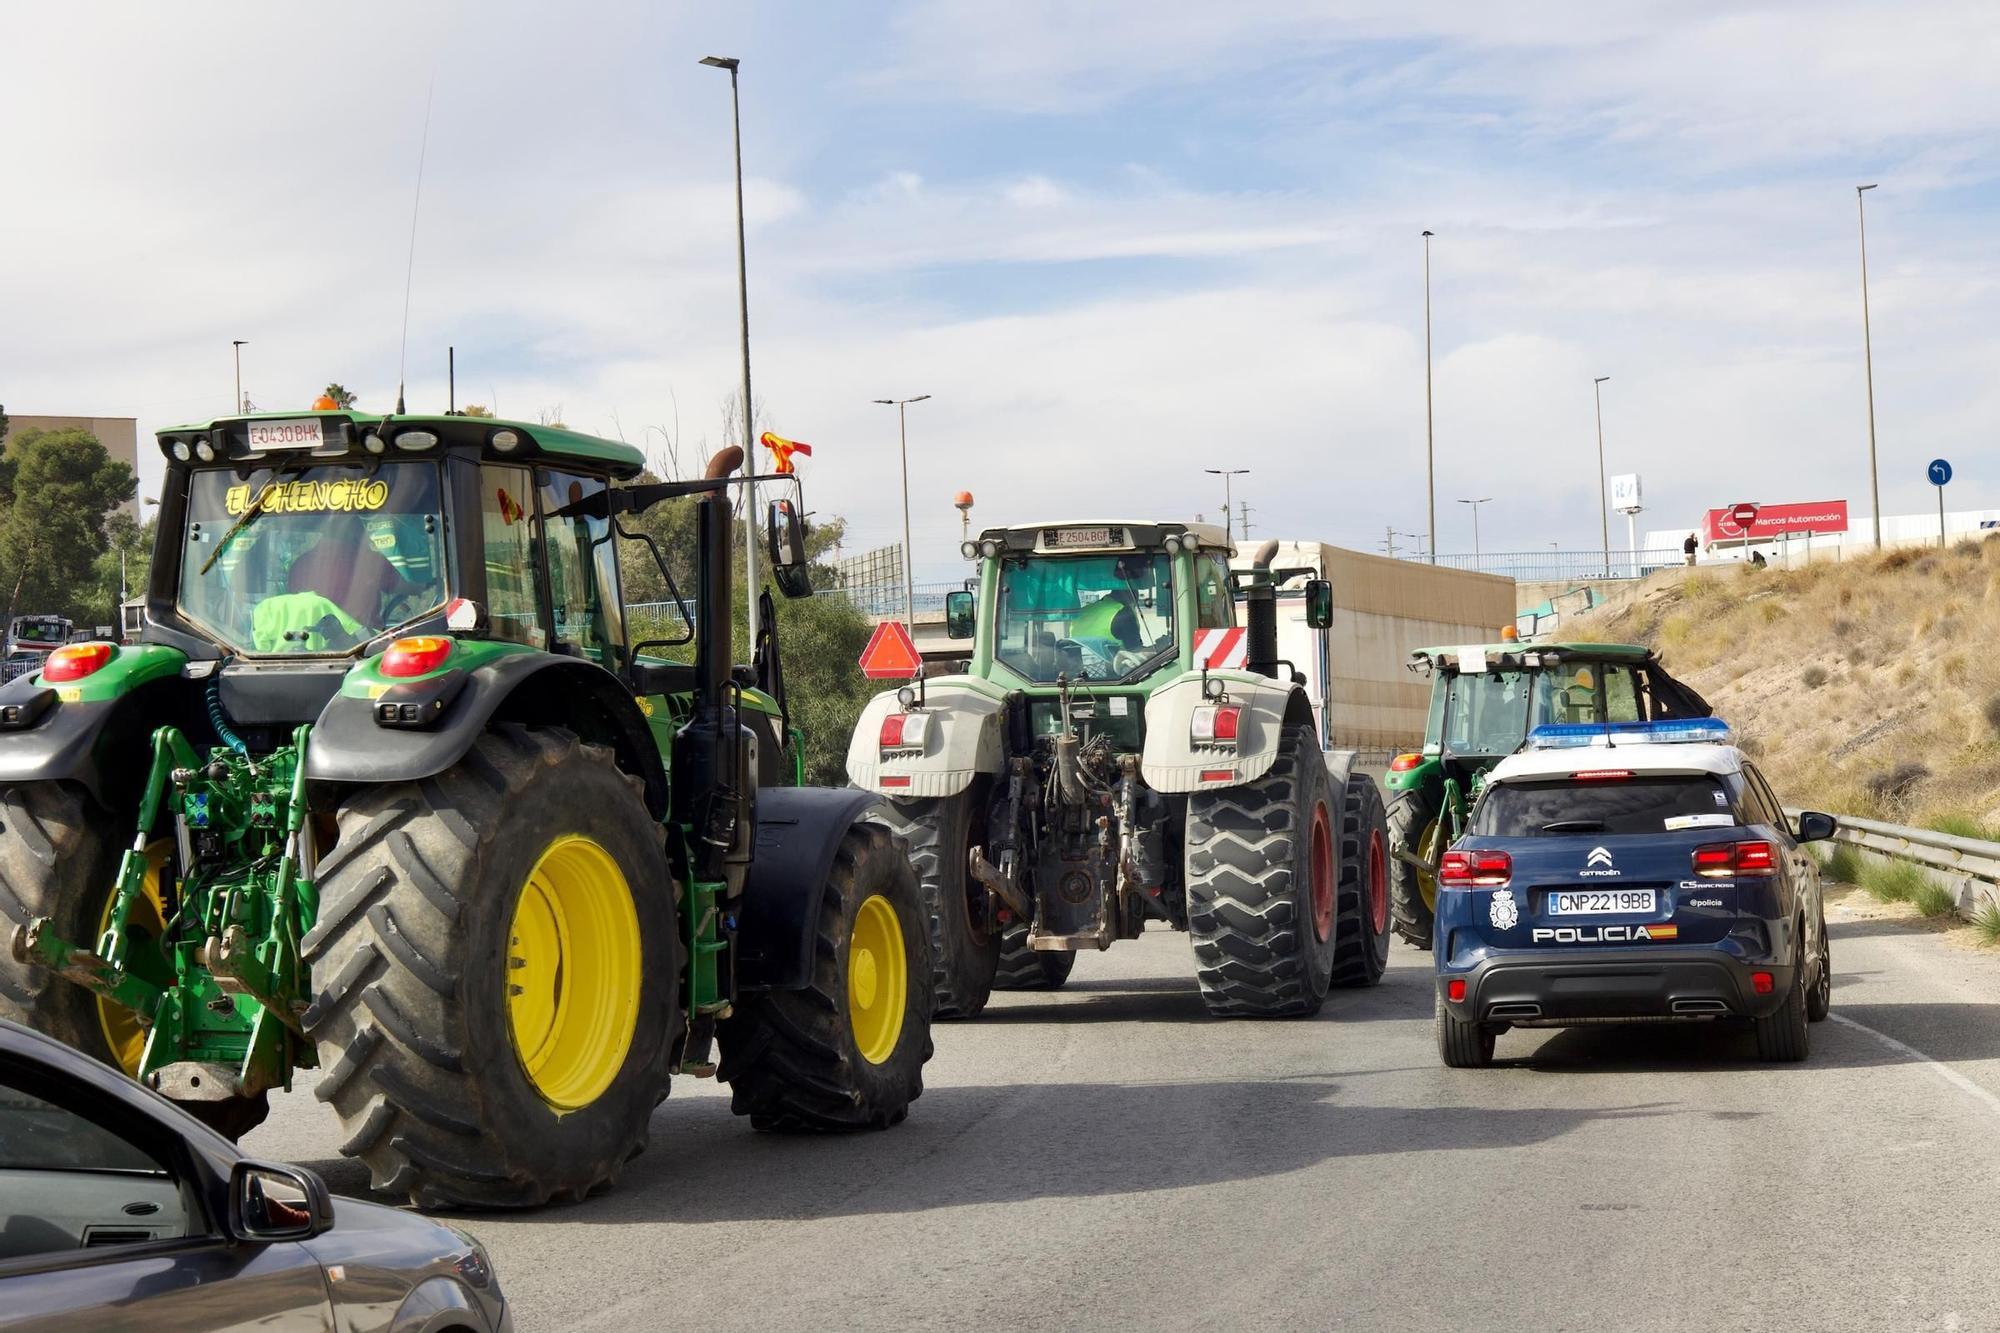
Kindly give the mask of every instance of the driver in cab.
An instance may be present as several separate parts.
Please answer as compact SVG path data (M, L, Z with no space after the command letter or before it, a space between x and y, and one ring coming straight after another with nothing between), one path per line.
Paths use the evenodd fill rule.
M329 647L328 636L333 631L356 640L382 627L385 610L406 598L426 592L425 586L407 579L373 545L365 518L341 514L328 523L326 532L292 562L286 576L286 594L261 600L254 613L254 639L259 652L322 651Z

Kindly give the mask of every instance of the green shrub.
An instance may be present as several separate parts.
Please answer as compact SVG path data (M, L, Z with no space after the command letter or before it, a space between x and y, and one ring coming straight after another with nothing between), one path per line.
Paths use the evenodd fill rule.
M1992 829L1970 815L1959 813L1950 813L1931 819L1926 826L1933 831L1953 836L1986 841L2000 840L2000 830Z
M1956 894L1950 887L1928 878L1915 892L1911 900L1914 906L1928 919L1949 914L1956 909Z
M1860 885L1875 897L1885 902L1910 902L1926 885L1934 883L1926 872L1919 867L1908 862L1872 859L1862 862L1859 878Z
M1860 871L1860 857L1852 846L1839 843L1830 843L1819 854L1822 873L1825 878L1844 884L1853 884L1857 882Z
M1973 917L1973 923L1988 944L2000 944L2000 905L1990 899L1983 903Z

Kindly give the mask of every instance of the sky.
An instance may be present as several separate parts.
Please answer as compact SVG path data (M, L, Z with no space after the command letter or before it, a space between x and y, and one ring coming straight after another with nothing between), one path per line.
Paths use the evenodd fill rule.
M304 407L333 379L374 407L443 408L447 346L456 347L459 400L627 440L690 472L725 439L740 367L728 74L696 63L709 53L740 57L753 390L762 424L816 448L802 467L809 510L847 518L850 553L901 537L897 413L870 400L932 395L909 409L909 496L919 579L957 577L958 490L975 493L974 528L1060 517L1219 518L1219 468L1233 468L1253 533L1368 548L1426 527L1424 240L1430 249L1438 547L1469 552L1474 497L1485 551L1595 548L1600 540L1593 378L1602 376L1606 470L1644 476L1647 528L1689 525L1710 505L1843 498L1868 507L1868 432L1855 185L1864 184L1883 511L1930 511L1929 459L1953 461L1952 509L2000 506L2000 253L2000 7L1973 2L1412 4L1367 0L1161 5L1151 0L811 4L534 3L0 4L0 402L16 413L136 416L146 432L228 411L238 337L246 395L260 408Z

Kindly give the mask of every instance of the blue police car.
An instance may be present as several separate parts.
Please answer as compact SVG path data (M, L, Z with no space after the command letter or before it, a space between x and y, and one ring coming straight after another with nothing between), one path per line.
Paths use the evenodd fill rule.
M1435 1029L1443 1063L1456 1068L1490 1065L1497 1036L1511 1027L1555 1027L1618 1021L1747 1020L1765 1061L1802 1061L1809 1055L1809 1023L1829 1013L1831 973L1818 867L1802 844L1836 832L1832 816L1807 811L1794 827L1764 779L1715 718L1659 722L1536 728L1524 748L1492 769L1463 836L1444 856L1437 876Z

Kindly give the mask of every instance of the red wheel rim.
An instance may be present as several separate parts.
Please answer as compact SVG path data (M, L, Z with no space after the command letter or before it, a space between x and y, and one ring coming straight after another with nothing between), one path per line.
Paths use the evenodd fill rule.
M1389 912L1385 850L1382 832L1378 829L1371 831L1367 875L1369 907L1373 931L1379 935L1387 930Z
M1322 804L1315 807L1310 839L1311 902L1314 930L1318 940L1324 942L1330 937L1333 929L1335 900L1330 829L1326 807Z

